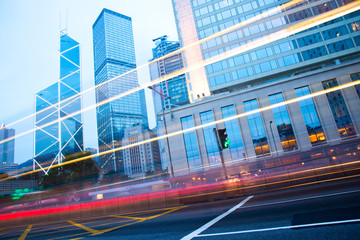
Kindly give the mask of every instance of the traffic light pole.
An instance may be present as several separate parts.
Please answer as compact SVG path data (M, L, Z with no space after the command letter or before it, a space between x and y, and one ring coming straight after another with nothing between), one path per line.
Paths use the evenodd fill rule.
M225 164L223 155L222 150L223 149L220 144L219 136L216 128L213 128L213 130L217 140L217 143L218 147L221 160L222 165L224 172L226 181L227 180L228 180L227 170Z

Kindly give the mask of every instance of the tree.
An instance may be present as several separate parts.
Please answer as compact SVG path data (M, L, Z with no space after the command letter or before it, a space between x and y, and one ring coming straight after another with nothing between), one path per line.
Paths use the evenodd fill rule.
M41 178L40 185L45 187L51 186L72 183L79 182L85 180L97 180L99 173L99 168L97 164L91 157L85 159L81 159L92 154L90 151L85 151L77 153L66 155L61 166L51 168L48 173ZM70 161L76 160L80 160L69 164L64 164Z

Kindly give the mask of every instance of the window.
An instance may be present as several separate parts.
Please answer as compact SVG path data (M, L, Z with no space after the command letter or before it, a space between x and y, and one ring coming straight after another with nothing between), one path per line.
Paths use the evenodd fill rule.
M315 105L312 98L308 98L300 101L298 103L306 126L310 141L313 146L327 142L326 141L326 140L322 126L317 113ZM301 97L310 94L310 90L308 86L304 86L296 89L295 90L296 97Z
M255 113L247 116L249 127L254 146L254 149L257 157L259 157L267 155L270 153L269 148L268 142L265 131L264 127L260 113ZM244 102L245 111L248 112L258 109L257 99L254 99Z
M232 120L224 122L226 130L230 143L229 147L233 163L240 160L243 160L246 156L244 147L240 131L240 129L237 118ZM231 117L236 115L234 104L229 106L223 107L221 109L223 118L226 118Z
M326 48L323 46L319 46L321 47L318 47L305 51L302 52L303 58L305 61L308 60L323 56L327 55L328 54Z
M328 99L329 104L334 118L337 126L340 137L343 138L356 135L356 133L351 119L344 99L340 90L330 92L326 94ZM331 79L333 80L329 80L322 82L323 84L324 89L329 89L338 86L338 83L336 79Z
M221 164L221 160L219 150L215 133L213 129L217 126L213 125L212 125L203 128L203 131L205 143L209 164L211 166L216 166L220 164ZM201 123L204 124L214 122L214 118L213 113L212 111L208 111L206 112L200 113Z
M184 137L185 149L190 172L191 171L194 171L202 169L202 165L200 157L199 149L198 148L198 144L195 131L191 131L183 134ZM194 127L194 123L193 116L189 116L181 118L182 128L183 130L188 129Z
M315 33L317 34L314 34L304 37L297 39L298 41L299 47L302 47L314 44L322 41L322 39L320 33Z
M285 105L274 108L272 108L272 110L274 117L276 126L279 134L282 147L284 152L291 151L298 149L296 140L288 112ZM284 99L282 93L278 93L269 96L270 103L271 105L279 103L284 102Z
M350 75L352 80L352 81L356 81L360 80L360 73L355 73ZM360 99L360 85L358 84L354 86L359 97Z
M347 39L333 43L327 45L330 53L333 53L341 51L354 47L354 45L351 39Z

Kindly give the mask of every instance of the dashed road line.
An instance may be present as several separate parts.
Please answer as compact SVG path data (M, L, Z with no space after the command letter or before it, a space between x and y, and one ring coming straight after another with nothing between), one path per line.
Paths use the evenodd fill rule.
M217 222L219 221L225 217L230 214L234 211L241 207L248 201L253 197L253 195L248 197L224 213L220 215L211 221L207 223L201 227L184 237L180 240L190 240L199 235L199 234L207 229Z

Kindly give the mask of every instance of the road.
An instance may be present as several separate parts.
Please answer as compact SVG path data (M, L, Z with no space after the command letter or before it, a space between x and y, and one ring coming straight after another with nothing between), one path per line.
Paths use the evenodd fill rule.
M0 227L0 239L136 239L185 239L281 239L360 239L360 189L359 180L354 181L326 184L321 184L300 188L225 200L147 211L136 212L127 214L71 219L24 226Z

